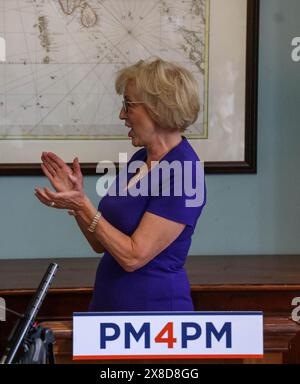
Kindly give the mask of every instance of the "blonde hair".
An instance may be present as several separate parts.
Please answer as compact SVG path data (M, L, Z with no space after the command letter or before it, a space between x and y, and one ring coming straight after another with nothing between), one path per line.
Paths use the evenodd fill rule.
M161 127L173 131L178 131L183 132L189 126L196 121L200 108L198 89L198 85L193 75L186 69L176 64L158 58L153 60L140 60L135 64L123 69L118 72L115 84L115 89L118 94L122 95L128 82L133 81L136 87L140 100L144 102L146 109L153 121Z

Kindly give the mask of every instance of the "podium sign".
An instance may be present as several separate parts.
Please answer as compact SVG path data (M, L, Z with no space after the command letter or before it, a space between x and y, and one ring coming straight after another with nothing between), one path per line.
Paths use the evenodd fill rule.
M263 317L262 312L130 312L73 313L73 360L109 359L141 359L148 358L152 359L177 358L263 358Z

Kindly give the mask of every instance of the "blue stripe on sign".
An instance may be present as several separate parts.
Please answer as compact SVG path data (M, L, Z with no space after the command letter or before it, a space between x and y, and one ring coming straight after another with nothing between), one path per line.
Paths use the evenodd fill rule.
M234 316L263 316L263 311L249 312L239 312L221 311L219 312L74 312L72 317L93 316L143 316L148 315L157 316L166 315L179 316L183 315L196 316L217 316L221 315Z

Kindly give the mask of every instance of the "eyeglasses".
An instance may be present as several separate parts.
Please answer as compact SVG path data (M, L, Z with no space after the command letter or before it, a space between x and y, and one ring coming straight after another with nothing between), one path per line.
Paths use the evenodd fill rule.
M128 101L125 99L123 99L122 102L122 106L125 112L125 113L129 113L128 112L129 107L133 104L144 104L144 102L138 101Z

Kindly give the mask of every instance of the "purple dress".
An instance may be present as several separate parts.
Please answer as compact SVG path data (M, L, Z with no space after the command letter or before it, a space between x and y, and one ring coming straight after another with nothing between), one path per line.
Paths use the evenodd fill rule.
M164 156L160 161L164 160L170 163L174 161L182 163L188 161L192 166L192 182L195 187L203 188L201 205L193 207L186 207L186 199L192 199L190 195L177 196L175 191L174 173L171 172L168 181L171 185L170 196L162 196L162 187L165 181L160 173L159 182L159 192L154 197L145 192L143 196L119 196L111 196L109 192L101 200L98 208L102 215L112 225L127 235L132 235L146 211L173 221L186 224L185 228L176 240L147 264L134 272L127 272L123 269L109 252L105 252L99 264L96 275L93 297L89 310L94 311L190 311L194 309L190 293L190 287L184 265L191 243L193 232L206 200L206 190L203 172L201 183L196 186L197 161L199 165L199 158L185 137L182 137L182 141ZM147 154L144 147L134 154L127 164L116 178L110 189L114 186L117 190L120 183L120 178L127 176L128 180L133 177L133 173L129 173L128 166L135 160L146 161ZM149 182L146 188L149 193L151 186L150 177L154 167L146 176ZM140 181L136 185L137 189L140 185Z

